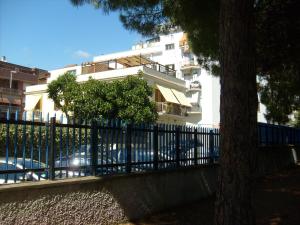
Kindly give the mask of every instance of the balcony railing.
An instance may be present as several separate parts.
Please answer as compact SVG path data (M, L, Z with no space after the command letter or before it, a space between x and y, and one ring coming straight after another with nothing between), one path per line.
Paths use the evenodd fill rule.
M149 68L153 69L157 71L168 75L171 76L175 77L176 75L176 70L170 68L157 63L152 63L154 64L145 64L143 65Z
M199 114L200 113L201 114L202 113L202 109L199 103L192 102L192 104L191 102L192 108L188 108L188 113L195 113Z
M187 109L186 107L175 104L164 102L156 102L156 108L157 112L163 114L167 114L181 116L187 116Z
M14 96L18 95L18 96L22 95L23 91L22 90L10 88L0 87L0 93L3 95L14 95Z

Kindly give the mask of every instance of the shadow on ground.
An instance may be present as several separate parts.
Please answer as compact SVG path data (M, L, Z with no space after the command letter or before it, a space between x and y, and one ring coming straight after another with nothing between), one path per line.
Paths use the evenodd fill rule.
M255 207L256 211L257 225L300 225L300 166L286 170L271 176L266 176L265 178L258 180L257 185L255 199ZM151 216L140 220L127 223L127 225L213 225L214 196L210 198L202 200L193 204L171 209L167 211L151 215Z

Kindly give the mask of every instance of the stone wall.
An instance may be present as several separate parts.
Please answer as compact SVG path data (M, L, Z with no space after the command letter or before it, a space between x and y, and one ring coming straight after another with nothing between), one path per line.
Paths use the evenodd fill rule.
M151 213L162 210L181 204L192 202L209 196L214 193L216 186L216 167L211 166L209 167L202 167L185 169L181 169L177 171L153 172L154 173L125 175L104 178L96 177L87 177L58 181L44 181L33 183L4 186L0 188L0 224L117 224L125 221L129 219L139 218Z

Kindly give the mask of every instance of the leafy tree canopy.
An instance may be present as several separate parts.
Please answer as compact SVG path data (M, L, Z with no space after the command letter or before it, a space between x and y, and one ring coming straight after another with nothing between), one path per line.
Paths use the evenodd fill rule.
M109 82L97 80L90 78L87 82L80 84L76 82L76 78L68 73L61 76L56 80L51 82L48 87L49 98L53 99L57 107L61 109L66 114L71 111L74 112L74 116L78 118L91 119L95 118L116 119L120 119L124 121L137 123L148 122L153 122L157 120L158 115L155 108L155 103L150 98L152 95L152 89L142 77L141 71L137 76L128 76L122 80L117 80ZM67 106L61 102L68 102Z
M67 72L63 75L58 77L58 79L51 82L48 86L47 93L48 91L48 97L53 100L56 107L60 109L68 116L68 112L73 111L74 107L74 96L78 96L78 91L80 91L80 87L76 81L76 77L71 73Z

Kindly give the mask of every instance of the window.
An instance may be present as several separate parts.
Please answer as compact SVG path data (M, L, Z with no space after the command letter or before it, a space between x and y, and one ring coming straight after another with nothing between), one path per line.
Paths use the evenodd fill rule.
M155 38L148 39L146 42L150 44L151 43L159 42L160 41L160 37L153 37Z
M171 50L175 48L175 47L174 43L170 44L166 44L165 47L166 50Z
M166 65L165 66L167 71L171 70L175 70L175 65L173 64L168 64Z

